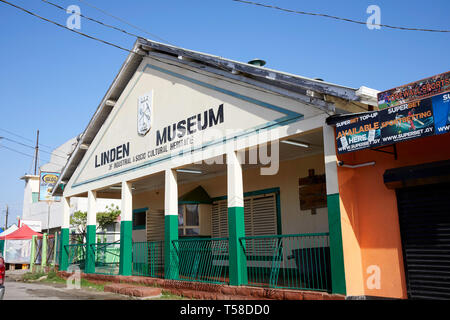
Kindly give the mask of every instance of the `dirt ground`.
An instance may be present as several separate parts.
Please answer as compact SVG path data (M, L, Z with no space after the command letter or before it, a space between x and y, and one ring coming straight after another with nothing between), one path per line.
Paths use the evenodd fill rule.
M128 300L133 298L122 295L112 293L108 293L87 288L75 289L68 289L65 284L59 283L55 283L37 282L27 283L19 281L24 273L29 270L16 270L14 271L7 271L5 286L5 291L4 300Z

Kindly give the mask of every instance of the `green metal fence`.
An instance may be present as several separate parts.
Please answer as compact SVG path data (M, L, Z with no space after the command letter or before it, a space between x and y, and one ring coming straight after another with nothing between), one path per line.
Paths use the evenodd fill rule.
M91 252L95 255L95 274L119 275L120 253L120 241L110 243L100 243L90 244L91 248Z
M330 251L329 250L329 233L315 233L313 234L279 235L271 236L264 236L242 237L240 241L245 253L247 259L248 285L276 288L284 288L327 291L331 291Z
M79 267L81 271L83 271L85 267L86 255L86 244L70 244L64 246L64 251L65 249L68 257L68 262L69 270L73 268L73 266Z
M163 252L164 248L164 241L153 241L149 242L133 242L132 249L132 274L139 276L147 276L160 278L164 278L164 256Z
M177 280L194 281L222 284L228 283L228 238L196 238L194 239L181 239L172 241L173 249L172 254L173 256L171 268L171 274L178 274Z

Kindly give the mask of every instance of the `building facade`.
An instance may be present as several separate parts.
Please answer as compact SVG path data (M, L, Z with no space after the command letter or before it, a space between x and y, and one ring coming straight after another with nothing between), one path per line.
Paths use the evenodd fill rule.
M121 201L120 261L116 267L108 269L111 274L152 276L179 280L326 291L347 295L359 294L350 285L345 262L341 205L334 128L325 123L330 114L369 111L376 102L376 91L363 87L355 89L225 59L138 38L134 47L102 101L62 171L53 195L62 196L62 247L67 246L71 198L87 197L88 227L84 273L101 273L107 263L100 263L98 257L102 255L95 242L95 207L102 198L115 198ZM59 269L66 270L78 254L63 249ZM145 232L145 239L133 239L133 232Z
M336 142L338 165L337 174L339 189L343 251L347 293L353 296L370 296L406 299L450 299L450 279L448 273L450 269L450 196L450 71L378 94L380 110L350 115L335 115L327 119L327 123L336 130Z

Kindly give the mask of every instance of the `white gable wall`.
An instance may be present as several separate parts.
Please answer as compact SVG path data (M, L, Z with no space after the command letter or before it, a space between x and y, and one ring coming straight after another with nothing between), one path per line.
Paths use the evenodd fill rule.
M184 148L178 148L175 153L170 151L170 143L157 145L157 131L163 132L165 127L196 116L212 109L217 117L219 106L223 105L223 122L191 135L176 140L192 139L195 148L204 144L202 134L214 133L215 137L211 137L211 142L226 137L230 130L234 130L237 135L253 132L257 129L268 128L279 137L285 137L322 126L327 115L317 108L246 85L237 84L231 81L189 70L185 66L181 67L165 64L150 58L145 58L114 107L110 115L101 128L64 190L64 196L72 196L118 183L122 181L135 179L164 170L193 162L192 156L179 156L175 154ZM148 93L152 94L152 109L151 130L144 136L140 136L137 131L138 99ZM114 167L115 162L101 165L102 153L117 147L123 150L123 146L129 146L129 153L126 159L129 163ZM219 154L223 154L225 150L221 144L216 144L207 148ZM155 149L165 145L168 151L158 154L152 153ZM206 155L198 152L196 160L211 158L211 152ZM136 156L146 154L145 159L137 160ZM289 125L283 125L283 120L290 120ZM269 136L265 140L272 140L276 135Z

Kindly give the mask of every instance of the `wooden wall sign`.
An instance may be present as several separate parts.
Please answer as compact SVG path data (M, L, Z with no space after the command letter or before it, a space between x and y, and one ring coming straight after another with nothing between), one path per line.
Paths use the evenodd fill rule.
M303 210L311 210L312 215L316 213L316 209L321 208L327 207L326 190L326 184L325 175L315 175L314 169L309 169L309 177L299 178L299 187L300 209Z

